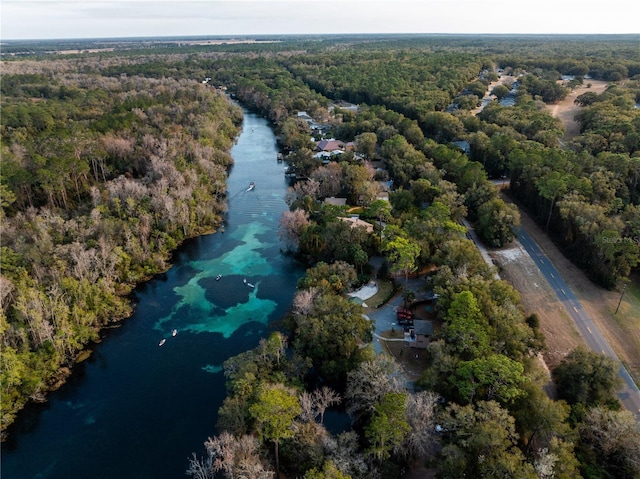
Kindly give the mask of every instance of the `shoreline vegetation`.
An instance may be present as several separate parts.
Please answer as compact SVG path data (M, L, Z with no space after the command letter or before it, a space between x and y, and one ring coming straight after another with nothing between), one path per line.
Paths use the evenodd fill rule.
M2 84L3 231L2 244L3 313L2 322L3 354L2 435L26 400L45 401L46 393L60 386L69 375L74 363L86 356L85 348L100 340L101 330L131 316L130 293L135 286L168 269L172 253L185 239L216 230L221 223L225 207L226 174L233 161L228 153L238 131L242 111L222 94L194 81L161 80L105 76L97 72L73 73L70 64L53 59L37 63L37 72L4 74Z
M11 167L3 183L3 281L8 300L3 309L4 398L17 402L20 391L38 391L31 368L52 369L65 351L92 338L92 328L78 314L87 313L98 326L108 323L86 299L117 311L115 280L137 281L166 263L156 253L172 250L205 223L214 224L223 210L228 150L239 124L238 114L218 92L224 92L272 120L288 164L300 179L290 190L279 233L286 250L309 262L282 332L273 333L256 347L224 362L228 395L218 413L218 435L205 441L206 456L190 460L188 473L197 478L251 471L263 478L281 474L303 477L399 477L418 460L444 478L487 477L497 470L504 476L526 478L631 477L638 474L640 431L632 413L620 409L616 363L581 347L569 352L551 372L559 398L545 394L548 376L536 363L546 344L536 312L525 314L518 292L489 268L460 223L466 217L484 242L496 249L512 242L521 219L517 208L501 199L490 178L511 177L511 193L593 280L612 289L638 269L640 245L619 238L639 238L640 64L637 58L637 37L383 37L379 41L339 36L317 41L299 37L273 44L190 45L187 50L163 43L153 53L144 49L4 62L10 75L3 76L3 156ZM374 355L371 343L373 328L360 306L343 295L370 280L369 260L373 255L386 257L379 277L398 276L406 285L412 272L429 267L423 287L437 295L434 313L441 324L419 358L425 370L407 391L397 362L387 355ZM570 139L546 105L557 103L590 78L611 83L604 91L578 94L580 134ZM353 421L353 429L333 437L322 423L326 408L342 402ZM472 114L499 74L512 76L518 90L494 87L492 100L476 115ZM323 161L311 136L353 145ZM624 429L624 441L612 444L599 432ZM364 225L344 221L357 204ZM119 231L122 244L107 241L107 231ZM210 197L217 198L208 214L198 207ZM240 450L247 455L243 465L230 460ZM105 273L94 288L93 265ZM506 95L513 95L511 107L500 104ZM342 197L345 207L323 200ZM99 94L108 87L114 98Z

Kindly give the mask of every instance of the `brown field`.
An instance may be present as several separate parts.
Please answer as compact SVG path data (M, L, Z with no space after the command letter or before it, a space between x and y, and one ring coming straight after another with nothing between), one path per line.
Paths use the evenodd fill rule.
M545 362L549 368L555 367L565 355L582 343L582 338L573 321L567 313L564 306L559 300L525 249L516 241L510 247L499 250L491 251L490 255L499 269L500 276L518 290L521 296L523 307L527 315L534 313L540 318L540 328L546 339L547 350L543 355Z

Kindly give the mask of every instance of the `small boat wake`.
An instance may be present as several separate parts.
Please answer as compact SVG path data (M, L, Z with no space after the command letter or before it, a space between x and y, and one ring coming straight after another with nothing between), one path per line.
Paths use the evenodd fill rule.
M252 182L250 182L249 186L246 191L248 192L254 190L255 186L255 184L252 180Z

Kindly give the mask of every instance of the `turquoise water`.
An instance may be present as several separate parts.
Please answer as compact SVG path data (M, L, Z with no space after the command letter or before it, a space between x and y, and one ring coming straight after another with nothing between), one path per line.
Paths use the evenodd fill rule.
M287 186L282 164L276 161L277 150L275 138L266 120L246 112L243 131L232 151L235 163L228 180L229 206L224 232L197 238L186 243L175 255L173 268L136 289L136 314L108 333L87 361L78 366L65 386L50 395L47 404L28 406L10 432L9 440L2 445L2 479L55 478L155 479L183 477L191 453L203 454L203 441L215 433L217 411L225 395L222 364L225 359L257 345L260 338L268 334L289 307L302 269L288 257L281 255L277 234L278 221L286 206L284 199ZM247 191L250 180L256 182L255 190ZM166 339L164 346L158 347L160 339Z

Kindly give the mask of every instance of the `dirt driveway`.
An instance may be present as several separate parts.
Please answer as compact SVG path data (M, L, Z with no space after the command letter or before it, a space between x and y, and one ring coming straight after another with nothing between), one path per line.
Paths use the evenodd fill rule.
M564 139L567 140L577 136L580 132L580 125L574 119L574 117L581 107L574 103L575 99L580 95L587 92L591 92L599 94L603 92L610 83L602 80L585 80L584 84L578 87L566 96L564 100L556 104L546 105L546 107L553 116L560 119L565 128L565 134Z

